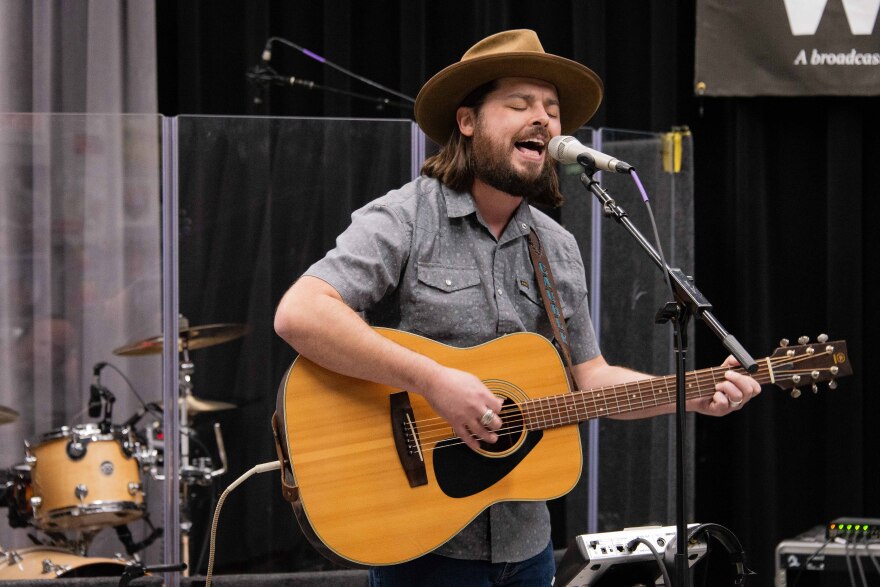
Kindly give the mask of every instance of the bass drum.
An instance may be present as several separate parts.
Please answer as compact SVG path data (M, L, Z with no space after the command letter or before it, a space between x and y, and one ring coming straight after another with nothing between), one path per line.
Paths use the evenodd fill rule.
M0 581L17 580L51 579L61 577L69 578L82 577L121 577L126 567L126 561L119 559L79 556L60 548L37 546L7 552L5 558L0 559Z

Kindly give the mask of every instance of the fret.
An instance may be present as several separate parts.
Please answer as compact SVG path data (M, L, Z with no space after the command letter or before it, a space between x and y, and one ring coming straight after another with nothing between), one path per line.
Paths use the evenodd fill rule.
M715 368L711 368L707 371L709 371L712 381L712 393L714 393L714 389L716 385L717 387L718 381L716 375L716 370ZM705 395L705 394L701 392L701 396Z
M654 380L652 379L648 379L648 382L651 386L651 397L654 401L654 406L658 406L660 405L658 401L657 400L657 391L654 387Z
M638 400L642 392L640 383L637 381L633 382L636 388L636 392L631 394L627 388L627 411L633 411L633 400Z

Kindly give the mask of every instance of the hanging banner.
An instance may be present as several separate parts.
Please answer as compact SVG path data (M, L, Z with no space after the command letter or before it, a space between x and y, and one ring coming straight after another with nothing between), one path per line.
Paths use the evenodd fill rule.
M697 0L695 70L695 92L699 95L715 96L798 95L844 95L857 96L880 95L880 28L877 24L880 0Z

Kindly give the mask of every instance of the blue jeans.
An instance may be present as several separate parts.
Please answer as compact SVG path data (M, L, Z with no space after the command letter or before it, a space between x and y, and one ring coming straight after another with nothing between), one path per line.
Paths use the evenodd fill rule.
M434 554L428 554L412 561L396 565L371 568L369 573L370 587L408 587L412 586L429 587L501 587L531 587L550 586L555 573L555 564L552 544L548 544L547 548L536 556L518 563L492 563L487 561L455 559Z

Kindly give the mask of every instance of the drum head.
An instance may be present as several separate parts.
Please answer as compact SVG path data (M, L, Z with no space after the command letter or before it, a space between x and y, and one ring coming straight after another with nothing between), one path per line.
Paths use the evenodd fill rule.
M7 557L0 564L0 581L15 580L52 579L58 577L70 578L83 577L120 577L125 569L126 561L118 559L79 556L65 549L46 547L31 547L9 552Z

